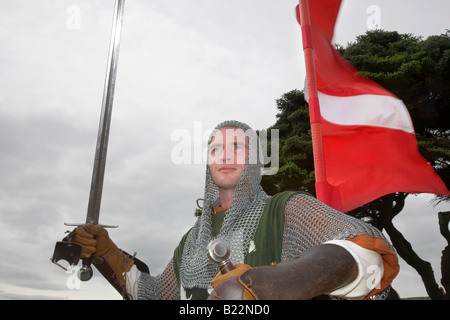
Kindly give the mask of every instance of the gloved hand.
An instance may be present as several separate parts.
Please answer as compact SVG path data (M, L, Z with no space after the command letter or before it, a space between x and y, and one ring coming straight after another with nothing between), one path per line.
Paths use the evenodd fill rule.
M219 272L216 276L212 281L212 286L214 289L210 296L209 296L208 300L255 300L257 299L248 289L244 284L240 282L239 278L243 273L251 268L251 266L244 264L234 264L234 269L224 274Z
M124 273L128 272L134 263L127 255L118 248L110 238L106 229L99 225L85 224L87 225L80 226L75 229L75 242L82 245L81 258L89 258L93 256L98 256L104 258L116 275L121 286L125 285Z

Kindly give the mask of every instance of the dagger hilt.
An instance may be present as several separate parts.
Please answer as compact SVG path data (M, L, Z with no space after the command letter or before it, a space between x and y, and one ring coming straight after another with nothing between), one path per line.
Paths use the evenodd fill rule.
M207 255L210 260L218 264L220 272L224 274L234 269L234 265L232 263L229 258L230 254L230 248L228 244L224 240L220 239L216 239L211 241L207 249Z

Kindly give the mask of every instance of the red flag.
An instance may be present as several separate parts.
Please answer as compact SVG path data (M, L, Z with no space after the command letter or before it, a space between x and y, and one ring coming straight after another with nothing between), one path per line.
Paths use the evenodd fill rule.
M329 188L328 205L342 212L351 210L387 194L396 192L427 193L450 195L450 192L429 163L419 154L414 129L410 116L404 103L393 94L371 80L358 74L356 69L335 50L331 44L336 20L342 0L313 0L309 2L310 25L310 39L306 39L303 32L303 41L311 41L314 52L314 60L322 129L323 156L326 178Z

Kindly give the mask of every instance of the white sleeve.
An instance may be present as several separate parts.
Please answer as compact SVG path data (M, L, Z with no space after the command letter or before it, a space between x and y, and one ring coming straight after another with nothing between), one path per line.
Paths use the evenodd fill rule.
M130 270L126 273L125 272L126 286L126 292L130 295L133 300L137 300L138 292L138 288L139 280L141 273L135 265L133 265Z
M365 297L374 289L379 285L384 273L383 262L381 255L375 251L366 249L348 240L333 240L325 242L326 243L338 245L346 249L354 257L358 267L358 275L354 281L329 293L330 296L333 296L348 299L360 299Z

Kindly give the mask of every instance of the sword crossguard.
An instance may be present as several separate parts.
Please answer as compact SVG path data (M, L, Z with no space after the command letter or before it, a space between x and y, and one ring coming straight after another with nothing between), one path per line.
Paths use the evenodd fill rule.
M82 226L88 223L68 223L64 222L64 225L67 226L76 226L74 227ZM96 224L98 225L105 228L116 228L119 226L117 225L110 225Z

